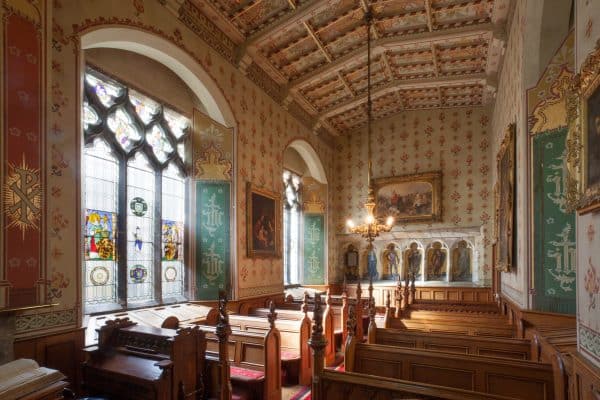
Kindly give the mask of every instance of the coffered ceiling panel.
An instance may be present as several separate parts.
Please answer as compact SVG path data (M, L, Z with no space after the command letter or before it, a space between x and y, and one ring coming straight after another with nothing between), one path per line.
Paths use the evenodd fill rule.
M374 118L381 118L406 109L453 107L468 105L484 105L494 98L496 77L506 40L505 26L510 0L206 0L176 0L182 3L181 10L193 7L238 47L233 61L252 79L260 78L259 87L272 86L267 92L282 95L277 99L285 106L289 104L302 107L306 122L318 131L325 129L335 136L360 127L366 122L367 78L367 31L365 13L369 6L373 10L371 80ZM180 11L180 19L197 29L199 24Z

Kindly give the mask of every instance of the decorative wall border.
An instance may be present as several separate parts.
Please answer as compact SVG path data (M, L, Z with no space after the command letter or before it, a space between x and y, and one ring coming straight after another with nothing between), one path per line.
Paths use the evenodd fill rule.
M278 294L283 293L284 289L283 284L274 285L261 287L243 288L239 288L238 295L238 299L242 299L246 298L253 297L270 294Z
M595 331L579 322L578 334L579 348L583 350L585 354L590 356L594 359L596 363L600 363L600 333L596 332Z
M68 309L28 315L17 315L15 323L16 329L15 334L22 334L29 333L33 331L44 330L52 328L70 325L75 325L77 322L77 317L78 313L76 308Z

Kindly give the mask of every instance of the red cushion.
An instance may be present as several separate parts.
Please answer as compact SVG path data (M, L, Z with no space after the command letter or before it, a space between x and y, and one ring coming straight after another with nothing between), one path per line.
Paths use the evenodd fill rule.
M232 379L236 379L248 381L253 380L264 380L264 372L260 371L230 366L230 375Z
M281 360L284 361L289 361L298 360L300 357L299 353L293 351L289 351L281 350L280 355L281 353Z

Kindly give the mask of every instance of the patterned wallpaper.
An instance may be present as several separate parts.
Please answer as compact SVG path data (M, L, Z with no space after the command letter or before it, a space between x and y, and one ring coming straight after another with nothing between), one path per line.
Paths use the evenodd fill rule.
M496 182L496 163L495 158L509 123L516 123L516 172L517 209L515 230L518 242L516 255L513 255L517 266L516 272L502 273L502 293L523 307L527 307L527 273L525 267L528 263L526 243L527 231L527 202L526 198L527 188L527 168L525 168L527 156L526 148L527 144L525 98L523 59L524 34L526 18L526 1L517 1L514 10L513 18L509 22L508 44L505 51L503 65L498 84L498 89L491 126L491 153L494 159L490 164L492 180L492 184Z
M430 224L404 224L394 227L394 231L415 232L430 228L439 231L455 231L459 228L474 228L483 233L480 268L480 280L490 280L492 226L491 151L490 121L491 109L479 107L421 111L408 111L374 123L372 130L373 178L403 175L438 170L443 171L442 206L443 221ZM353 134L338 138L335 150L333 195L332 208L335 214L335 228L339 242L351 240L342 234L346 233L345 222L349 217L358 222L364 219L363 203L366 199L367 185L367 154L366 135L364 131L358 131ZM336 271L335 278L342 279L342 271Z
M180 48L203 67L223 93L233 112L237 137L236 194L237 242L231 246L237 250L237 297L248 297L282 291L282 259L250 259L246 257L246 211L245 190L247 181L270 190L281 192L282 155L285 147L293 139L304 139L311 144L323 162L326 173L331 176L332 149L279 106L272 99L240 73L230 62L220 56L193 32L175 19L159 2L135 0L127 1L118 0L96 1L54 0L51 21L46 25L51 37L50 49L45 64L50 71L47 121L41 121L48 128L46 166L48 177L46 184L42 189L46 196L48 221L45 234L49 299L61 304L41 318L30 319L37 324L27 323L27 334L66 325L63 314L77 317L68 321L74 325L79 322L81 305L79 251L78 225L80 220L78 209L79 185L79 151L81 135L78 126L80 107L78 96L80 36L85 32L105 26L130 28L151 33Z
M600 260L600 213L583 215L577 218L578 268L577 275L578 296L577 300L578 310L578 347L581 353L600 368L600 266L598 260ZM587 56L593 49L600 37L600 2L589 0L576 0L576 64L578 70Z

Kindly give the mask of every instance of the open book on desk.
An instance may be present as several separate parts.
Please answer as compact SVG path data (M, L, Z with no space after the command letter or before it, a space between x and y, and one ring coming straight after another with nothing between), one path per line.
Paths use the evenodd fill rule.
M0 399L7 400L16 400L49 386L66 378L60 371L39 366L36 361L28 359L19 359L0 365Z

